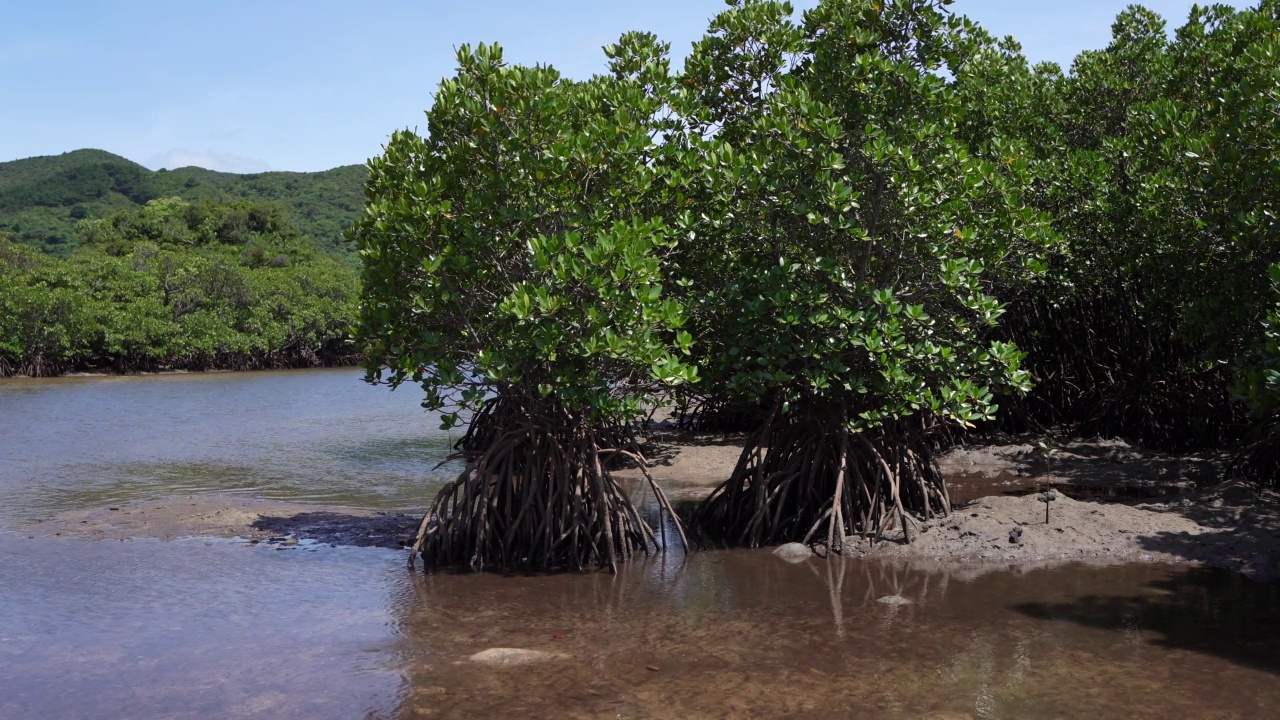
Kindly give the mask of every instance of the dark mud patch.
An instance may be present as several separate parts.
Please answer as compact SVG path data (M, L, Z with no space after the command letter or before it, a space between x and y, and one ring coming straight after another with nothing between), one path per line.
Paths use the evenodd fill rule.
M1102 484L1086 482L1071 482L1032 476L1019 476L1005 472L993 477L977 475L951 475L946 478L948 491L954 505L961 505L983 497L996 496L1021 497L1049 490L1054 490L1075 500L1094 500L1112 502L1136 500L1142 501L1183 496L1193 491L1195 487L1186 483L1170 484L1136 484L1126 483Z
M1226 460L1224 455L1211 453L1182 455L1144 450L1115 439L1065 440L1023 437L994 437L957 445L940 455L938 461L951 489L953 502L958 504L989 495L1017 495L1054 486L1075 499L1144 499L1183 494L1194 488L1213 484L1219 477Z
M287 538L337 545L363 547L378 547L396 549L411 546L422 518L405 513L379 513L368 515L326 511L298 513L286 516L263 516L251 524L252 529L272 535L267 539L283 542Z

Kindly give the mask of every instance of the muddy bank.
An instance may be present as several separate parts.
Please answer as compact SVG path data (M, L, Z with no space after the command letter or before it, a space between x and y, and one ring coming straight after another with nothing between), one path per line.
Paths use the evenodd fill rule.
M655 433L641 444L650 465L649 471L655 479L661 482L668 497L674 501L694 501L704 499L717 486L730 476L740 456L744 438L739 434L685 433L664 430ZM643 478L641 471L635 468L625 468L614 472L615 477L637 481Z
M1140 450L1118 440L1051 442L1006 438L953 449L938 459L957 507L951 517L923 522L907 544L900 527L890 543L861 543L858 550L874 556L998 564L1089 559L1148 562L1190 562L1238 570L1259 581L1280 577L1280 494L1242 482L1218 482L1225 458L1218 455L1174 455Z
M1259 581L1280 576L1280 494L1236 483L1214 483L1221 461L1212 457L1167 455L1140 451L1117 441L1074 442L1052 445L1038 441L1008 440L957 447L939 458L957 509L950 517L927 520L908 528L911 542L899 527L883 539L848 538L851 555L929 562L1014 566L1087 560L1125 562L1192 562L1241 571ZM234 537L276 543L305 540L331 544L401 548L412 542L421 516L309 504L263 501L229 495L192 495L63 514L27 529L27 535L125 539L133 537L176 538L190 536ZM740 438L733 436L678 436L673 434L650 439L651 472L675 500L693 501L704 497L731 472L740 450ZM639 469L618 471L623 481L639 480ZM1046 523L1045 492L1053 495Z
M1218 483L1225 458L1213 454L1175 455L1141 450L1119 440L1055 441L1042 438L1004 437L955 447L938 458L956 510L951 516L924 522L910 529L910 543L900 528L878 542L849 537L850 553L863 556L950 564L1039 567L1066 562L1189 562L1238 570L1259 581L1280 577L1280 494L1239 483ZM669 487L671 496L687 500L702 499L731 472L742 444L739 436L691 437L659 432L650 442L654 476ZM1046 523L1045 493L1053 494Z
M75 537L99 540L124 540L141 537L171 540L186 537L240 538L248 541L285 543L301 540L347 546L401 548L411 543L421 517L403 513L379 512L356 508L270 501L226 495L187 495L146 502L138 502L64 513L23 529L28 537Z
M1271 579L1279 568L1271 566L1280 544L1275 535L1251 539L1235 527L1206 526L1176 505L1162 503L1137 505L1076 500L1056 492L1046 520L1044 494L1015 497L985 497L958 508L951 516L924 522L910 529L911 542L906 542L900 527L880 543L852 537L850 550L865 557L943 561L966 563L1018 564L1101 559L1129 562L1196 562L1243 571L1259 580Z

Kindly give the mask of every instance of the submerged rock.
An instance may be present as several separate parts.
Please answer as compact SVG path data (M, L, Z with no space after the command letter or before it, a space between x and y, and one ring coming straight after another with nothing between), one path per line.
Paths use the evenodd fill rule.
M563 659L562 655L556 653L534 650L514 648L491 648L471 655L469 659L473 662L488 665L502 666L513 665L521 665Z
M1250 579L1256 582L1268 582L1273 576L1273 570L1270 566L1269 558L1263 555L1258 555L1253 558L1241 568L1240 572Z
M893 595L888 595L878 598L877 602L882 604L894 606L901 606L914 604L915 602L898 594Z
M781 545L773 551L773 554L789 562L795 563L804 561L813 555L812 549L802 543L794 542Z

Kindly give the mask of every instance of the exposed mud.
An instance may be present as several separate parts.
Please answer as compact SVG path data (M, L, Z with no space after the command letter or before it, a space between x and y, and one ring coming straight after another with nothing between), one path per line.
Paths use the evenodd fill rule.
M1280 576L1280 494L1240 483L1217 483L1225 459L1214 455L1176 455L1140 450L1119 440L1055 441L1045 438L999 438L957 446L938 457L956 510L950 517L930 520L910 529L910 543L901 528L882 539L849 538L849 551L861 555L951 563L1042 566L1067 561L1158 562L1194 562L1241 571L1259 581ZM731 472L741 447L741 436L691 436L659 431L651 442L655 477L672 489L669 495L688 500L701 499ZM1044 493L1053 494L1046 523Z
M65 513L25 528L27 537L75 537L102 540L124 540L143 537L171 540L186 537L240 538L251 542L284 543L302 540L346 546L398 548L410 545L421 518L409 514L380 512L356 508L267 501L228 495L185 495L147 502L137 502Z
M863 556L1002 566L1094 559L1122 562L1194 562L1241 571L1258 581L1280 576L1280 494L1237 483L1214 483L1222 461L1209 456L1177 456L1139 451L1119 441L1070 442L1057 445L1026 439L959 446L939 458L957 510L949 517L931 519L876 539L849 537L846 552ZM27 529L27 535L125 539L133 537L177 538L191 536L235 537L261 542L313 541L326 544L401 548L411 543L421 516L341 507L263 501L228 495L191 495L63 514ZM650 471L674 500L689 502L705 497L732 469L740 451L741 437L720 435L689 436L666 433L649 440ZM641 478L638 468L617 471L624 483ZM1053 495L1046 520L1045 492Z
M348 509L311 511L282 515L264 515L252 524L253 529L271 533L273 537L288 536L335 545L366 547L401 548L412 545L421 521L419 516L403 513L381 513L366 514Z
M939 459L957 507L952 516L923 522L908 544L900 527L889 543L860 542L860 551L879 556L1004 564L1089 558L1140 562L1194 562L1241 571L1260 582L1280 575L1280 493L1238 482L1218 482L1224 458L1212 455L1174 455L1138 450L1119 440L1072 441L1060 443L1006 439L955 448Z

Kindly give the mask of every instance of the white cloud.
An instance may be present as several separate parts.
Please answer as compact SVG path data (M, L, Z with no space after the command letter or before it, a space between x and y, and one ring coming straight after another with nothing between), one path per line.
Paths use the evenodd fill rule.
M194 166L216 171L238 173L257 173L272 170L266 161L243 157L231 154L208 151L200 153L178 148L152 157L146 164L153 169L165 168L172 169Z

